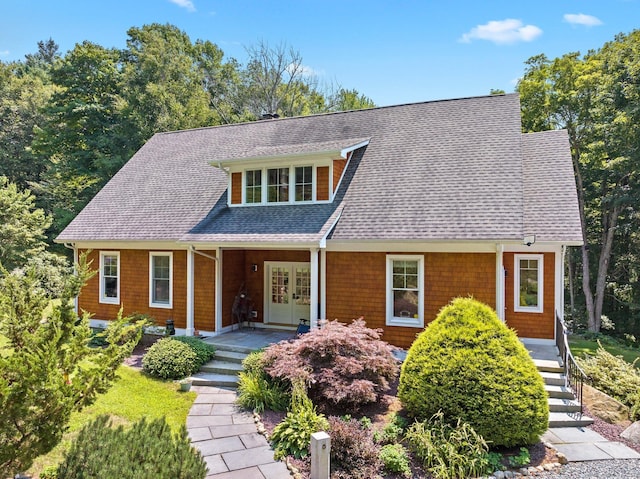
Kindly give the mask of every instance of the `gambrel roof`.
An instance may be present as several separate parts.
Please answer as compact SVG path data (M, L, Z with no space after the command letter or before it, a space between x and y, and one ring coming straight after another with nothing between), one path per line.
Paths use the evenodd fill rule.
M519 97L514 94L417 103L346 112L270 120L156 134L126 164L57 238L59 242L168 240L172 241L222 243L272 242L279 243L317 242L325 238L344 241L380 240L385 241L520 241L527 235L536 235L536 240L578 244L582 241L579 213L568 139L564 130L523 135L521 128ZM211 166L221 162L237 162L336 151L362 143L366 145L355 150L332 203L229 207L227 200L228 176L224 169Z

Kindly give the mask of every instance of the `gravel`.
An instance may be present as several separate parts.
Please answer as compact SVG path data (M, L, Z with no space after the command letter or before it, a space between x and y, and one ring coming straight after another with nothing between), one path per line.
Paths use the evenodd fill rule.
M550 479L640 479L640 459L633 459L629 460L619 460L591 461L570 463L555 471L538 473L530 477Z

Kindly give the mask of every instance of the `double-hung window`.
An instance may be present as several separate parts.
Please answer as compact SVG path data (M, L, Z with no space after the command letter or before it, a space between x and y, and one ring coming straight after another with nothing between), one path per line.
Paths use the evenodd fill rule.
M262 203L262 170L249 170L245 172L245 203L253 204L254 203Z
M418 255L387 255L387 277L386 286L387 304L386 325L401 326L424 327L424 256Z
M272 203L289 202L289 167L284 168L275 168L267 170L267 202Z
M515 311L520 312L535 312L539 313L543 312L543 255L524 254L520 255L515 255L515 283L514 287L515 295L514 299Z
M295 167L295 202L303 202L312 201L313 197L313 169L311 166Z
M120 253L116 251L102 251L100 254L100 280L99 303L118 304L120 303L119 295L120 293Z
M172 292L173 288L172 281L172 262L173 258L171 252L150 252L150 306L158 308L172 308Z

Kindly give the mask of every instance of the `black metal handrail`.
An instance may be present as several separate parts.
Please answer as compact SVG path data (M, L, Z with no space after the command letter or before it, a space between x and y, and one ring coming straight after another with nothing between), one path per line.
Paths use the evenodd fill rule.
M568 329L565 323L556 312L556 345L562 359L565 378L565 385L573 391L580 406L581 415L583 411L583 386L587 379L587 375L583 371L576 362L571 352L568 340Z

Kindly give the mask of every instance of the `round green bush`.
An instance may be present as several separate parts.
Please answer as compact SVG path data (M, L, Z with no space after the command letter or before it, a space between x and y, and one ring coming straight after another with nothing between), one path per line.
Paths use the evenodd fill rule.
M470 298L457 298L441 310L438 316L418 337L409 350L401 371L398 395L410 416L426 421L439 411L443 412L446 420L453 424L459 419L469 424L492 446L512 446L536 443L548 426L548 403L543 381L528 353L513 331L504 325L490 307Z
M215 348L213 345L206 343L198 337L190 336L174 336L170 338L184 343L191 347L191 348L197 356L198 362L198 366L202 366L209 361L215 356Z
M164 338L151 346L143 358L142 362L143 370L151 375L164 379L181 379L195 372L199 369L198 357L191 347L185 343L168 338Z

